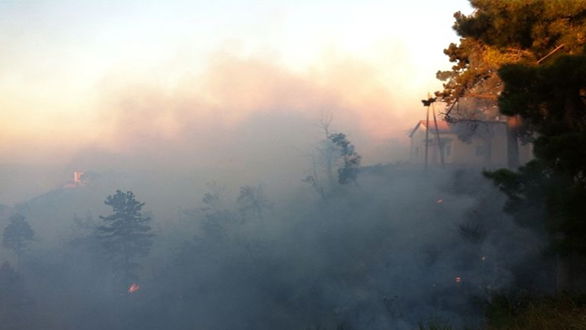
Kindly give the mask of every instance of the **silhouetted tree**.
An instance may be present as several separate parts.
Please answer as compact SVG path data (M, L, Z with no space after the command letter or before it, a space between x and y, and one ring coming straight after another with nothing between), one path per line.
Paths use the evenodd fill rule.
M502 68L499 72L505 84L505 88L500 98L501 111L507 114L515 114L521 116L530 127L538 133L534 146L536 160L516 172L502 170L489 175L509 197L508 208L521 221L535 221L536 217L530 218L523 216L528 208L540 210L546 219L546 225L555 235L554 244L565 252L575 252L586 256L586 244L583 239L586 234L586 222L583 217L586 212L586 152L584 145L586 141L586 55L566 55L558 58L550 64L538 66L510 65Z
M144 204L136 200L134 195L131 191L125 192L117 190L115 194L107 197L104 203L112 208L112 214L107 216L99 216L106 223L98 228L98 237L116 272L118 272L122 280L133 280L137 278L136 270L140 267L138 259L147 255L150 251L153 236L151 228L148 224L152 220L148 217L143 215L142 210Z
M26 292L23 279L12 267L8 262L4 262L0 268L0 316L1 324L0 328L10 330L30 329L35 327L33 320L35 317L33 310L33 302Z
M444 52L454 64L451 70L438 72L436 77L444 82L444 90L435 94L450 105L445 118L449 120L493 120L505 114L512 117L507 118L508 126L507 142L508 158L508 168L513 169L519 168L518 149L518 141L527 142L533 140L533 127L528 124L525 116L520 116L512 112L502 112L502 105L497 102L505 87L503 76L498 73L502 66L511 64L538 65L546 64L560 54L580 54L586 43L584 35L586 24L586 0L560 1L538 0L511 1L469 0L475 12L467 16L459 12L454 14L455 20L454 29L461 38L458 44L452 43ZM551 94L547 92L541 95Z
M262 219L263 215L266 210L271 208L271 204L266 198L263 191L262 186L253 187L248 185L240 187L240 193L237 200L239 206L239 210L241 214L244 219L248 218L250 215L255 216L260 219Z
M4 247L8 249L13 251L19 258L25 250L29 243L33 240L34 232L28 223L23 216L19 214L14 214L16 215L11 216L9 225L4 229L2 243Z
M328 138L336 147L339 152L342 162L341 166L338 169L338 183L342 184L346 184L350 182L355 182L356 180L361 160L361 156L356 152L354 147L343 133L333 133L328 136Z
M341 185L356 181L361 161L361 157L355 150L355 148L343 133L329 133L329 123L322 124L326 137L322 142L322 146L318 149L320 153L320 163L314 160L313 169L313 174L306 177L301 181L311 184L312 188L321 196L323 200L327 200L329 195ZM325 176L328 180L322 180L323 176L319 175L325 171ZM318 164L320 164L322 171L318 171ZM337 172L337 178L333 175L335 169Z
M216 243L217 243L226 238L226 227L236 221L236 217L227 206L224 195L226 188L215 183L208 184L209 191L205 193L202 199L203 207L199 208L200 215L203 214L203 218L200 222L199 221L203 235L197 239L202 240L210 239Z
M481 88L490 78L498 81L501 86L490 91L493 96L498 96L499 113L521 119L524 134L530 134L534 139L535 160L516 171L500 170L487 174L508 197L506 209L520 223L550 234L550 241L560 257L568 259L566 270L568 282L583 277L584 270L586 223L583 216L586 212L586 152L583 146L586 141L586 43L586 1L549 1L541 0L500 2L485 0L473 0L472 4L476 11L468 16L457 13L455 29L463 38L458 46L452 44L446 52L456 64L449 81L455 89L446 86L446 98L462 96L461 91ZM586 291L586 280L581 288Z
M460 12L454 13L455 21L453 28L461 38L458 44L452 43L444 52L454 64L451 71L437 72L437 78L446 82L443 91L435 93L450 104L463 96L470 96L495 102L503 88L503 84L497 72L501 65L515 63L537 63L560 45L565 53L578 53L585 44L584 32L586 0L564 1L533 0L519 1L470 0L471 4L475 11L469 15L465 15Z

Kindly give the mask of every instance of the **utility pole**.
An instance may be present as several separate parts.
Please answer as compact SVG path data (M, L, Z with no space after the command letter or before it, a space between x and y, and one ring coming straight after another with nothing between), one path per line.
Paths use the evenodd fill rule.
M435 102L436 98L431 98L429 94L428 95L428 99L424 100L420 100L426 108L426 124L425 145L425 169L427 172L428 168L428 164L429 142L429 117L430 105L434 102Z
M440 156L441 168L445 168L443 145L441 144L441 140L440 138L438 125L436 115L435 108L432 103L431 108L432 106L432 111L435 129L438 148L439 154L440 152Z

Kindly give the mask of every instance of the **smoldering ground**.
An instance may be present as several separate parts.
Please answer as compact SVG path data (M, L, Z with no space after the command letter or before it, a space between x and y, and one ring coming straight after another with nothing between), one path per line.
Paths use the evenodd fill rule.
M4 317L29 328L66 329L413 329L420 323L442 321L457 326L467 325L477 327L482 324L482 304L491 294L515 285L540 287L547 276L546 272L533 272L532 282L519 282L524 260L539 260L541 248L536 235L517 226L501 212L502 198L479 174L443 172L425 174L418 170L388 166L362 170L355 184L342 185L320 177L324 194L300 180L284 194L275 194L262 186L229 187L211 183L203 196L192 196L193 204L176 211L177 221L165 223L155 218L156 235L154 248L149 256L141 261L140 290L130 295L125 284L116 282L94 234L100 220L86 214L69 223L70 233L62 236L58 244L49 244L40 238L20 260L11 284L20 283L20 291L10 298L26 300L16 309L22 313L7 313ZM77 192L77 198L96 198L88 186ZM60 209L73 200L70 195L52 203Z

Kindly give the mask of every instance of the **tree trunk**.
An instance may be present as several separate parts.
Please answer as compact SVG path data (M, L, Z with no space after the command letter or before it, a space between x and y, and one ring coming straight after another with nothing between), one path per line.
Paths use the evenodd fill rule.
M586 257L574 254L558 257L557 266L556 286L559 293L564 292L575 294L582 294L586 293L586 277L583 275L586 274Z

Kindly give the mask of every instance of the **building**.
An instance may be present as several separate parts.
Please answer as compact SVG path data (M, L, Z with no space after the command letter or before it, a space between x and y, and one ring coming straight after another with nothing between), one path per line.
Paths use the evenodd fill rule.
M83 171L74 171L73 174L73 181L71 181L64 185L64 188L75 188L83 186L86 184L86 173Z
M451 123L444 121L437 121L437 129L433 120L429 120L429 129L426 125L426 121L422 120L418 122L409 134L411 142L410 147L410 163L425 165L426 161L426 133L427 135L427 162L429 167L437 167L443 164L447 167L474 167L491 169L516 167L510 164L523 164L532 159L532 146L528 144L522 144L514 138L510 139L507 123L502 121L484 121L474 120Z

